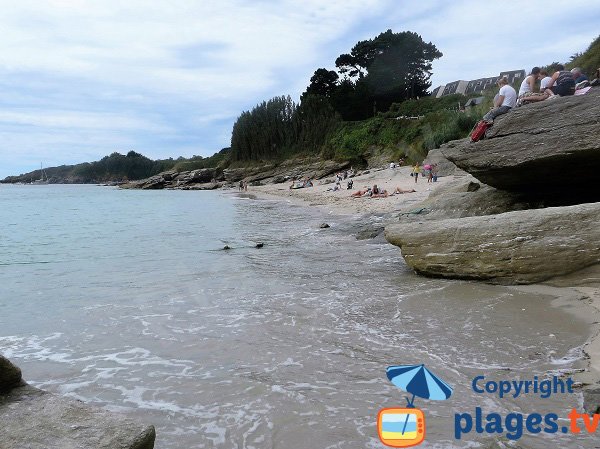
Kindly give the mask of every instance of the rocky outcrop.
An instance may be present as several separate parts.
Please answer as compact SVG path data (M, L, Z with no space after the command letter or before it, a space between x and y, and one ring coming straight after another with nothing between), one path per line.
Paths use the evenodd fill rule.
M150 449L154 448L155 432L154 426L145 426L123 416L87 405L79 401L63 398L38 389L25 384L21 378L21 370L5 358L0 355L0 448L5 449L74 449L85 448L124 449Z
M265 183L282 183L294 179L308 178L313 179L320 179L349 167L349 162L323 161L304 161L292 160L285 161L278 165L272 164L267 164L247 167L226 169L221 172L216 169L202 169L184 172L167 171L143 180L135 181L119 185L121 188L132 189L169 189L192 190L211 190L228 185L235 186L240 180L255 185Z
M437 165L438 169L438 177L453 175L465 175L466 173L460 169L452 162L446 158L440 149L434 149L429 151L426 157L423 162L423 165L428 164L433 165L433 164Z
M467 139L451 142L441 147L442 154L459 167L484 183L500 189L538 196L544 196L567 193L568 196L585 195L585 201L599 201L598 197L589 197L590 189L598 191L594 174L600 171L600 88L593 88L587 95L564 97L523 106L499 117L488 133L488 137L476 143L472 143Z
M386 227L386 239L401 248L405 261L418 273L430 276L470 279L509 284L533 283L552 279L573 285L593 279L589 274L600 267L600 192L592 175L600 168L600 89L592 89L587 95L553 99L521 107L498 118L484 140L473 144L468 138L441 146L441 153L434 152L429 159L442 165L444 157L469 174L439 188L425 201L399 216L399 222Z
M600 263L600 202L573 206L516 211L499 214L456 219L434 220L391 225L386 227L385 236L389 242L400 247L406 263L418 273L433 276L491 281L496 283L521 284L537 282L574 272Z
M132 189L145 189L149 190L162 189L205 190L211 190L219 187L224 184L218 181L224 179L217 169L210 168L181 172L167 171L143 180L133 181L120 185L121 188Z

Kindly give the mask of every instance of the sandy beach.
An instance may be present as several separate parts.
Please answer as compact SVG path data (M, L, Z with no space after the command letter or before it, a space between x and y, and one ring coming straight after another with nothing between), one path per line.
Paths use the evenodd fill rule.
M342 215L382 214L410 210L416 205L428 198L435 189L441 189L456 177L448 176L438 178L437 182L429 182L420 175L416 183L410 175L412 167L404 166L393 169L373 169L366 173L353 177L353 188L349 190L345 189L347 182L350 178L342 182L342 190L332 191L335 182L326 183L322 180L318 180L313 187L298 189L289 189L291 182L280 184L271 184L263 186L250 187L249 192L260 195L271 195L283 197L293 201L299 200L311 206L318 206L330 212ZM356 198L351 197L352 193L358 190L373 187L373 184L392 193L397 186L404 190L413 190L417 192L392 195L385 198L371 198L367 196ZM335 178L333 175L327 179Z

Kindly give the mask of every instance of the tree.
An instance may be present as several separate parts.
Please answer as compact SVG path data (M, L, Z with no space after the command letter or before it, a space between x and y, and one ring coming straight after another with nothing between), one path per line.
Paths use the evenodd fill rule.
M337 73L323 68L319 68L314 73L309 82L311 82L303 96L308 95L318 95L330 98L337 87L339 77Z

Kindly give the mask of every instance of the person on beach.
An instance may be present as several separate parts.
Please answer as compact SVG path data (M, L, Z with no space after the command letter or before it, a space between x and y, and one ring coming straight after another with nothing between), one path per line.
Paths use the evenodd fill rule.
M411 189L405 190L403 189L399 186L398 185L392 193L393 195L398 194L413 193L417 191L415 189Z
M358 198L369 194L371 190L370 188L365 188L364 190L360 190L356 191L351 194L351 197Z
M418 176L420 171L420 167L418 161L413 167L412 171L412 175L414 178L415 183L417 183L418 179Z
M566 96L574 95L575 91L575 79L573 78L573 74L569 71L565 70L563 65L559 64L555 67L557 68L556 72L552 76L550 86L545 92L549 95L553 95Z
M387 190L380 188L377 187L377 185L375 185L370 196L370 198L384 198L389 196L389 194ZM375 191L375 188L377 188L377 191Z
M243 180L240 180L239 183L239 191L242 191L243 190L243 186L244 186Z
M437 164L433 164L432 167L432 178L433 182L437 182L438 174L438 168Z
M353 181L351 178L347 183L347 190L351 190L353 186Z
M508 113L516 104L517 98L517 94L514 88L509 85L508 79L506 76L498 79L497 84L499 87L499 94L495 97L493 108L483 116L483 120L489 123L493 123L494 119L500 115Z
M536 92L536 81L541 78L541 69L538 67L534 67L531 72L522 82L519 90L517 104L520 105L527 103L542 101L548 98L549 96L546 92Z

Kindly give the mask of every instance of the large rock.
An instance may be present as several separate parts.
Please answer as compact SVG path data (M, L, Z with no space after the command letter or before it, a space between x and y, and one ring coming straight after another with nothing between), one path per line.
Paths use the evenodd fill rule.
M587 95L566 97L523 106L497 118L489 133L490 137L473 144L467 139L449 142L441 147L442 154L459 167L486 184L501 189L536 195L560 194L571 197L581 195L578 201L599 201L595 175L600 169L600 88L593 88Z
M155 439L155 430L153 426L145 426L120 414L108 412L100 408L87 405L79 401L60 397L28 385L21 379L21 370L0 354L0 449L153 449Z
M65 399L29 386L22 386L14 389L0 397L0 448L5 449L101 449L150 449L154 448L155 432L154 426L144 426L120 415L86 405L80 401Z
M462 175L467 174L461 170L452 162L446 158L443 154L440 149L433 149L428 152L426 157L423 162L423 165L428 164L433 165L433 164L437 165L438 169L438 177L453 175Z
M568 274L600 263L600 202L581 205L517 211L499 214L442 220L428 220L390 225L386 227L385 236L390 243L400 247L406 263L418 273L438 277L484 280L498 283L513 284L533 283Z
M4 392L9 390L22 384L22 376L20 368L11 363L10 361L1 355L0 356L0 392Z

